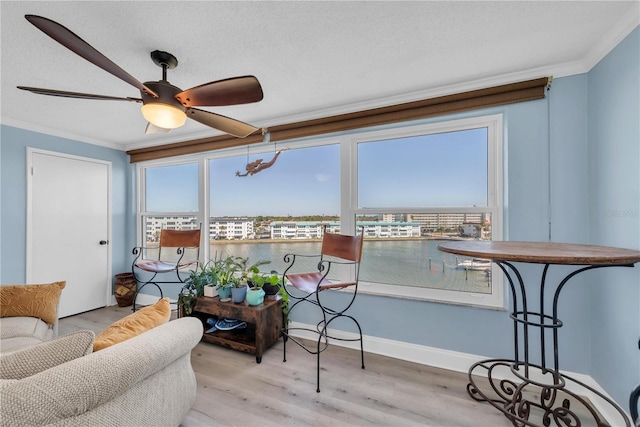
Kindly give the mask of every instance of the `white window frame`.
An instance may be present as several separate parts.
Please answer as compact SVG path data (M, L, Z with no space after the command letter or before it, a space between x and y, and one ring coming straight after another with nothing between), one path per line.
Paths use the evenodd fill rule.
M202 178L206 175L206 162L197 156L184 157L158 160L138 163L136 167L136 186L137 190L136 199L136 247L146 246L146 241L143 220L144 216L196 216L197 220L201 225L201 247L207 251L200 250L200 261L207 259L209 250L204 237L208 235L208 221L205 221L206 215L204 208L205 201L203 196L208 197L203 191L207 189L207 181ZM198 211L147 211L145 192L146 178L145 169L152 168L168 166L174 166L195 163L198 165Z
M353 232L355 228L355 219L357 215L384 213L466 213L487 212L491 213L492 241L503 240L503 119L502 114L497 114L414 126L359 133L351 136L343 153L347 157L341 159L343 165L351 167L343 172L348 176L342 182L351 183L348 199L343 192L341 219L344 229ZM487 161L488 179L487 206L470 207L374 208L359 208L357 198L357 183L358 179L357 162L358 143L467 130L487 127ZM467 305L504 309L504 284L498 267L492 264L492 292L488 294L455 291L408 286L383 284L359 281L359 292L376 295Z
M497 241L503 239L503 114L497 114L454 120L448 120L434 123L408 126L395 126L383 130L346 133L342 135L278 142L278 148L300 148L336 144L340 144L340 207L341 229L344 234L354 233L356 228L355 219L357 215L384 213L460 213L491 212L492 240ZM359 208L357 201L357 143L458 131L484 127L488 129L488 181L487 206L473 207L464 207L378 208ZM207 153L138 163L136 168L137 188L137 218L136 235L140 247L142 236L142 217L148 215L185 215L185 212L146 212L144 204L144 168L166 166L197 162L199 166L199 210L196 215L202 226L202 239L201 260L209 259L209 245L205 238L209 235L209 160L217 158L246 155L246 146ZM373 295L474 306L504 310L504 283L498 267L492 265L492 293L486 294L366 282L360 281L359 292ZM273 151L273 144L252 145L251 150L253 154Z

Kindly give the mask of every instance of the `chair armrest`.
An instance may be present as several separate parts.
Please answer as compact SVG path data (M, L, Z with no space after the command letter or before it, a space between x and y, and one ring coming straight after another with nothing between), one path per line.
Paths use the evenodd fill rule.
M326 284L319 286L320 291L321 290L330 289L342 289L356 285L356 284L355 280L351 282L339 282Z
M325 259L318 263L318 270L324 272L325 277L327 276L333 265L349 266L353 265L354 267L357 263L353 261L327 260ZM319 290L332 289L341 289L352 286L354 286L358 283L355 281L339 282L326 280L330 283L322 283L318 285Z

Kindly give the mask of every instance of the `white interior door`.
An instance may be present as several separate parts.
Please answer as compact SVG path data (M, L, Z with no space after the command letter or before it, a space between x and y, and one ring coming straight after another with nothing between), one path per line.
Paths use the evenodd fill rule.
M26 275L28 283L43 283L65 280L67 284L61 295L59 316L64 317L108 305L110 290L110 247L108 243L110 236L110 182L111 164L107 162L35 149L28 150L27 244L27 270Z

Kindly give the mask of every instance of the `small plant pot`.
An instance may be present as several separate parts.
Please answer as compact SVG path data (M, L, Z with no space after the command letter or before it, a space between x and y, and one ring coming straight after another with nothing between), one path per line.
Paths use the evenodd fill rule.
M231 289L232 299L233 303L240 303L244 302L247 293L247 289L246 285L241 287L232 287Z
M266 296L267 295L276 295L278 292L280 286L279 284L273 285L269 283L265 283L262 288L264 291Z
M206 285L208 286L204 286L204 296L209 297L214 297L218 295L218 291L215 286L211 285Z
M230 298L231 292L231 287L227 286L223 286L223 287L218 288L218 293L221 301L222 300Z
M254 306L262 304L264 301L265 292L263 289L259 288L255 288L253 289L249 289L247 290L246 299L248 305Z

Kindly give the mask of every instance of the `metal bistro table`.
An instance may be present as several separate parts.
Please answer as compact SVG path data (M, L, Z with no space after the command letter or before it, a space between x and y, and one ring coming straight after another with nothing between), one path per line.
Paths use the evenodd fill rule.
M514 426L549 426L553 422L558 426L580 426L584 424L579 415L591 417L598 427L609 425L599 412L581 395L574 390L588 390L617 411L627 426L631 425L623 409L610 399L591 387L560 372L558 360L558 329L563 325L558 316L558 303L560 292L569 280L583 271L606 267L631 267L640 260L640 251L600 246L538 242L493 241L452 241L439 244L438 250L459 255L492 260L501 268L510 285L513 303L512 316L514 328L514 340L515 360L489 359L474 364L469 371L468 393L476 400L488 402L504 413ZM539 293L539 312L532 311L527 296L527 288L520 273L512 262L543 264ZM551 265L563 265L576 266L575 270L566 275L555 287L547 282L547 274ZM530 327L540 331L540 365L531 363L529 351ZM548 342L545 336L548 330L552 330L553 367L548 366L545 353ZM545 295L554 295L551 311L545 311Z

